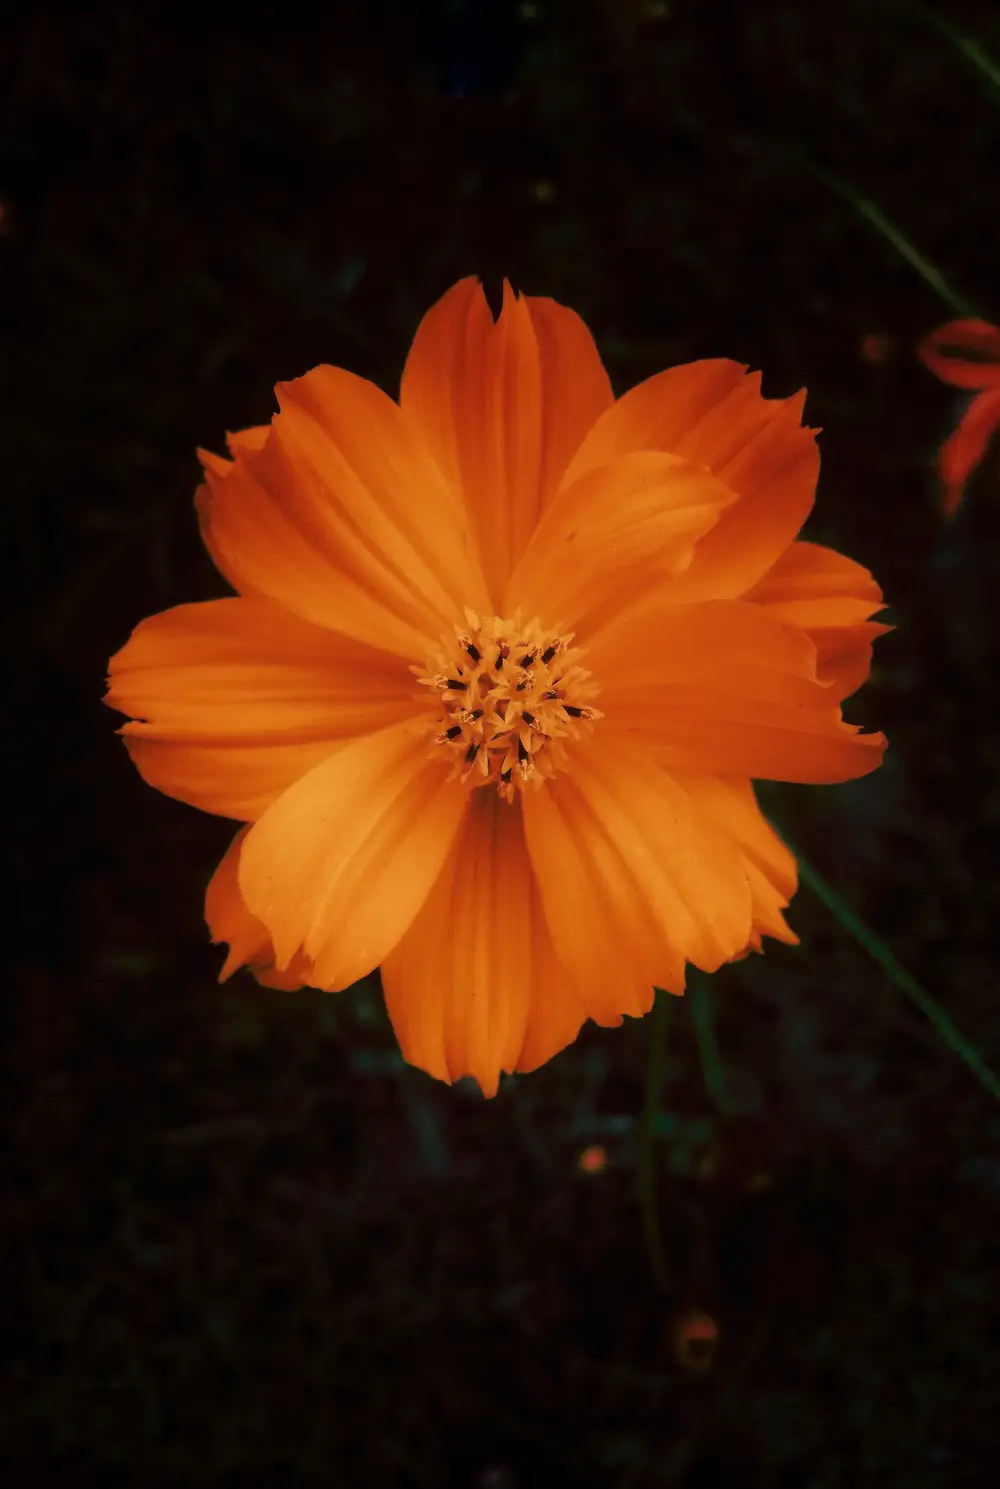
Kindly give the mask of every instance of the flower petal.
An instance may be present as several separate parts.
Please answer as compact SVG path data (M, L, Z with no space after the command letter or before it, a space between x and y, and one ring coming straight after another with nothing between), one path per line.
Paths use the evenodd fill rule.
M494 610L498 607L510 574L528 542L543 507L558 484L570 456L597 415L612 402L611 388L589 333L577 315L549 300L517 297L505 281L501 315L495 323L479 282L468 278L455 286L427 313L417 331L403 374L400 403L455 490L462 492L476 534Z
M867 622L841 627L808 627L808 634L816 647L818 679L829 687L831 696L841 702L859 689L867 680L871 671L873 643L880 636L893 631L892 626L874 622Z
M674 583L676 600L736 597L755 583L794 539L812 508L820 463L813 431L800 426L804 392L783 401L762 398L759 374L746 375L744 366L718 359L671 368L632 389L599 419L568 468L567 482L589 468L635 449L665 450L705 466L738 495L699 545L690 568Z
M570 481L592 466L606 463L623 454L642 449L684 454L695 460L703 458L681 449L683 442L692 438L713 411L726 403L746 383L746 367L727 359L711 359L677 366L656 374L624 393L593 425L567 469L565 479Z
M734 500L734 493L701 466L666 453L644 451L623 455L605 465L591 467L575 480L563 485L545 512L512 576L504 606L505 613L544 614L550 622L586 630L613 613L633 594L639 581L663 583L689 567L698 540L715 524L725 506Z
M654 984L678 993L683 990L685 960L712 971L747 947L752 929L750 889L738 850L687 790L656 764L651 753L626 736L605 731L574 753L572 769L524 796L525 834L556 952L572 974L590 1016L600 1023L617 1023L625 1012L639 1016L651 1007Z
M532 988L523 1040L516 1067L517 1073L527 1073L539 1068L574 1041L587 1017L581 990L574 981L568 968L557 956L539 901L532 923L533 934L531 955ZM537 898L537 885L532 892Z
M760 935L765 934L790 944L798 944L799 939L786 923L782 912L796 892L798 881L797 862L762 814L750 781L731 777L677 774L677 780L738 847L751 892L753 926L758 947Z
M493 791L475 790L461 830L437 881L412 925L383 963L382 976L387 1008L405 1059L449 1083L471 1074L488 1097L496 1093L501 1071L535 1067L574 1039L586 1014L564 976L559 976L524 841L520 808L503 803Z
M147 784L166 795L207 812L239 821L255 821L288 786L342 746L326 742L225 749L215 744L180 745L142 737L137 731L145 726L129 724L121 732L133 765Z
M1000 386L981 394L973 400L954 432L941 448L939 459L939 470L944 486L943 511L946 516L953 517L961 504L966 482L973 470L982 459L1000 423Z
M268 595L307 620L412 659L461 616L463 605L484 603L485 590L467 533L461 505L397 406L373 384L337 368L321 367L277 389L280 407L263 446L243 441L233 464L221 471L209 464L198 501L205 542L217 565L241 593Z
M238 887L238 867L241 848L249 829L244 827L236 834L208 885L205 900L205 917L213 944L228 942L231 947L219 975L219 981L226 981L239 966L273 960L273 950L268 932L261 922L254 918L247 909Z
M811 542L796 541L785 550L767 572L743 598L764 606L774 615L803 627L848 625L867 620L886 605L881 589L870 573L860 564L831 549Z
M227 447L230 453L228 458L198 447L196 453L204 468L218 475L225 475L231 468L234 461L238 460L243 453L256 451L263 448L270 436L270 425L251 427L240 431L227 433L226 438Z
M818 679L830 685L833 696L840 700L852 694L866 679L870 670L873 641L893 628L868 621L870 616L885 607L882 591L870 573L861 565L835 551L814 543L794 542L744 598L764 607L771 614L803 628L817 647Z
M466 793L446 776L439 763L428 759L425 734L409 722L351 742L290 787L254 825L242 849L239 872L240 890L251 913L265 924L274 943L277 969L285 970L300 949L314 963L315 985L332 990L344 988L379 965L408 929L434 883L458 831L467 803Z
M266 444L270 434L270 425L250 427L240 431L227 433L226 438L227 446L233 459L237 459L243 452L260 450Z
M573 455L599 416L615 404L611 384L590 331L577 313L549 298L525 296L539 350L542 392L542 471L540 497L543 510L558 489Z
M670 605L668 593L645 594L588 642L587 663L602 687L597 701L611 725L618 724L663 749L672 769L815 783L842 781L863 775L878 767L885 745L884 735L862 735L843 721L832 691L817 678L815 647L805 632L772 616L761 607L745 601L721 601L692 605Z
M208 811L249 820L259 815L278 794L349 739L413 716L413 679L398 658L307 623L266 598L240 597L180 606L144 620L110 662L107 704L142 721L125 725L122 732L137 768L155 788Z
M995 386L1000 380L1000 329L982 320L971 318L953 321L932 332L920 345L917 352L920 359L929 370L946 383L971 390Z
M240 965L247 965L259 981L269 986L293 990L310 981L311 967L301 954L295 958L287 971L279 973L274 965L274 951L268 931L247 909L238 885L238 869L241 850L249 829L245 827L237 833L212 878L206 891L205 914L212 943L229 942L230 949L219 975L219 982L226 981Z

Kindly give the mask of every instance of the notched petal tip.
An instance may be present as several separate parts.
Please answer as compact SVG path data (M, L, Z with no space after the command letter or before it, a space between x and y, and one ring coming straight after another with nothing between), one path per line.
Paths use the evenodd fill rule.
M225 477L242 456L262 449L266 443L271 430L271 425L254 426L238 431L227 431L225 437L230 458L197 446L196 454L206 473L218 477Z
M845 721L843 725L843 742L848 747L839 758L838 765L829 776L823 775L816 778L817 784L836 784L863 777L872 773L881 766L888 744L887 736L882 732L862 733L862 726L852 725Z
M250 828L244 827L236 834L208 885L205 898L205 916L212 945L229 943L229 949L217 978L221 985L244 965L261 985L291 991L313 982L313 969L307 959L300 955L292 959L290 967L283 969L276 966L273 946L267 929L249 910L239 889L238 876L240 855Z
M232 456L234 461L244 454L256 452L264 448L271 433L273 421L261 426L254 426L238 431L227 431L226 436L227 446Z
M512 311L516 305L520 304L524 298L512 285L506 275L502 282L501 316L506 312Z
M225 476L232 467L233 461L201 447L197 447L196 454L198 459L204 468L206 475L213 475L217 477Z

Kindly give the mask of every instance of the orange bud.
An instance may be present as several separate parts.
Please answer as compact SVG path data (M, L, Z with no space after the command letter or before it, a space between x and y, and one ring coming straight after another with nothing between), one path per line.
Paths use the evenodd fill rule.
M678 1362L683 1368L694 1371L705 1371L711 1366L718 1338L718 1330L714 1320L708 1315L695 1310L679 1318L674 1325L674 1350Z
M579 1169L584 1172L598 1172L607 1166L607 1154L605 1148L600 1145L592 1145L584 1149L579 1156L578 1163Z

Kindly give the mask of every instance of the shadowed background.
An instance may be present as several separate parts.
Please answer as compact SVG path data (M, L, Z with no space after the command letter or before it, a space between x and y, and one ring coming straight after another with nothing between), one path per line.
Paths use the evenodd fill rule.
M1000 1062L996 980L1000 518L996 456L984 465L955 524L940 519L934 461L964 404L915 362L915 341L954 313L863 210L874 203L978 314L1000 317L996 167L1000 152L1000 86L923 9L903 3L713 5L615 0L249 7L238 26L98 0L79 10L13 5L0 35L0 286L7 701L8 1026L2 1100L10 1129L0 1461L6 1486L299 1486L501 1489L681 1486L972 1486L991 1483L999 1397L995 1353L1000 1114L967 1070L805 889L789 915L804 942L725 969L710 984L725 1091L700 1057L689 1001L671 1000L656 1150L670 1293L654 1292L634 1187L649 1022L594 1029L539 1073L506 1082L496 1100L437 1084L398 1058L375 977L344 995L269 992L243 973L221 988L202 918L202 891L233 830L143 786L100 703L106 660L146 613L226 592L196 537L194 448L271 416L274 383L331 361L395 389L420 314L455 280L471 272L573 305L592 327L617 391L673 362L723 354L763 369L768 395L809 387L808 422L823 426L820 500L806 534L860 559L884 585L898 630L878 643L872 683L845 711L891 736L884 769L844 788L770 787L766 807L994 1063ZM998 12L966 2L951 23L1000 58ZM678 1323L696 1307L718 1325L714 1359L677 1348ZM596 1145L608 1162L588 1173L579 1155Z

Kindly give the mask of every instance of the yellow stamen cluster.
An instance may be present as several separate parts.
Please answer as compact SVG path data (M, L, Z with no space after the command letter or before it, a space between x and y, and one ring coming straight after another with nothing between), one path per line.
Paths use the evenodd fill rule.
M582 736L602 714L589 703L599 692L588 670L580 664L581 650L571 646L572 634L557 636L545 631L537 620L523 621L518 611L510 618L481 618L466 610L467 629L456 628L454 641L435 652L424 669L412 668L420 683L435 691L434 746L445 748L453 758L452 775L473 786L495 784L500 796L510 804L517 788L549 778L565 763L564 739Z

